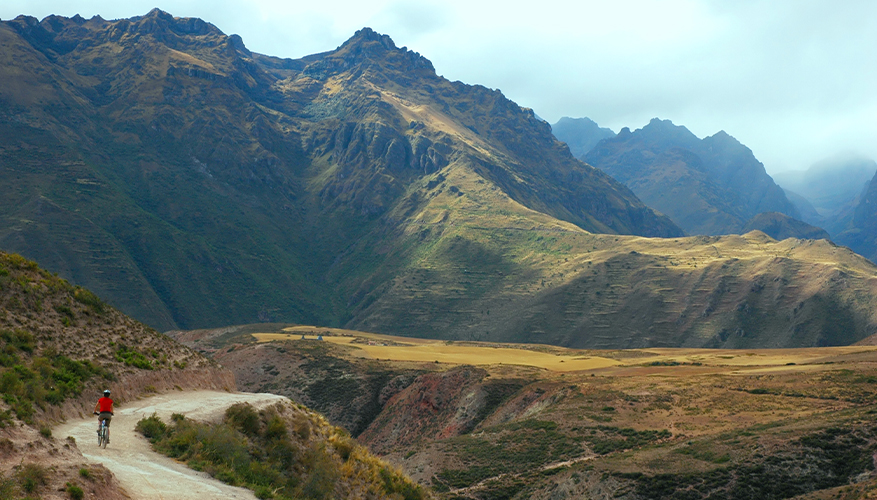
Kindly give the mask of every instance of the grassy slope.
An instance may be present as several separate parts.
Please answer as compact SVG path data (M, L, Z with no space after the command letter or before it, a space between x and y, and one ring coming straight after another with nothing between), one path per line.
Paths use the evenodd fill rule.
M824 241L788 240L779 243L757 232L742 236L657 239L591 234L520 206L461 165L453 164L440 173L444 180L419 198L429 201L405 223L398 226L390 238L401 242L385 261L393 268L376 267L375 274L393 277L386 286L372 291L351 289L351 296L361 297L350 326L365 330L457 340L497 340L533 342L580 347L708 346L715 347L846 345L874 331L871 300L874 266L847 250ZM360 262L359 254L353 253L351 259Z

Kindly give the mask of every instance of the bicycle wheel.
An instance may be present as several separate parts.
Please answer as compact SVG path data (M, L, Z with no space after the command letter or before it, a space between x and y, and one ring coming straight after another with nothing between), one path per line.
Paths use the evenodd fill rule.
M106 425L102 425L101 430L99 442L99 446L102 448L106 448L108 441L108 429Z

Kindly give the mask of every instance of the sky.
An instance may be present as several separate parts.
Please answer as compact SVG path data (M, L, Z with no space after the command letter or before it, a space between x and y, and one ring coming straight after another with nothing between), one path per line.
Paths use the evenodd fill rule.
M392 37L396 44L418 52L432 61L438 73L451 80L493 88L552 123L564 116L589 118L617 132L623 127L641 128L654 116L685 126L700 138L724 130L750 148L770 173L804 169L815 162L839 154L858 154L877 160L877 0L543 0L537 1L433 0L335 0L329 1L265 0L1 0L0 19L8 20L24 13L41 19L50 14L116 19L142 15L157 7L179 17L201 17L228 34L240 34L250 51L293 58L334 49L365 25Z

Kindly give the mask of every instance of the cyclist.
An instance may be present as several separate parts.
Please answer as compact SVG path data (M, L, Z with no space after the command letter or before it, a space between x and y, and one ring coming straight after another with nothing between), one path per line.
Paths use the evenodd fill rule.
M100 433L100 423L105 420L108 428L114 414L113 409L113 401L110 397L110 390L105 390L103 393L103 397L99 399L94 409L94 414L98 416L99 427L98 428L98 433Z

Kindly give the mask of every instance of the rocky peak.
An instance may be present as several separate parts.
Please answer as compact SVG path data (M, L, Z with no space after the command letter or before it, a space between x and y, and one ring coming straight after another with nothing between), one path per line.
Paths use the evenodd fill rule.
M196 35L218 34L223 35L221 31L213 25L204 21L199 18L177 18L168 13L156 8L154 8L144 16L136 17L129 19L138 27L137 31L148 33L153 33L166 31L170 31L177 34Z
M367 27L358 31L349 39L334 51L327 54L324 58L309 65L304 69L304 74L315 79L324 79L334 74L359 66L401 72L425 71L428 75L435 75L434 67L430 61L416 52L410 51L405 47L398 48L389 36L380 34Z
M247 49L241 37L237 34L233 34L228 37L228 43L235 49L248 57L252 57L252 53Z
M695 146L700 140L684 126L677 126L670 120L662 120L658 118L653 118L646 126L634 133L640 135L643 140L654 146L659 146L663 149L678 147L690 148Z
M356 32L353 36L344 43L338 49L342 49L353 45L371 42L377 42L379 43L388 50L393 50L397 48L395 44L389 35L378 33L367 26Z
M731 153L744 154L754 157L750 149L741 143L735 138L724 131L721 131L711 136L704 138L702 142L703 146L710 151L717 153L723 153L727 154Z

